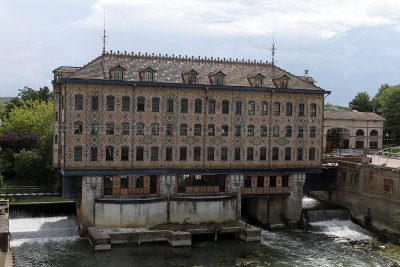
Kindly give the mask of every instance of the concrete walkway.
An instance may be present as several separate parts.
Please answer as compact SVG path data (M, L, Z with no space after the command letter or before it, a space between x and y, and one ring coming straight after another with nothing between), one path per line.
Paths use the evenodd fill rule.
M372 158L372 160L371 164L376 165L383 165L386 161L386 167L395 168L400 168L400 159L389 159L389 161L387 157L380 156L378 155L372 156L374 155L368 155L369 158Z

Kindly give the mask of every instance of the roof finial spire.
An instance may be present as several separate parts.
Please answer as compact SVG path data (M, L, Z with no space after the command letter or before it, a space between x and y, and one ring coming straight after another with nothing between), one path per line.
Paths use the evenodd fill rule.
M106 35L105 20L105 6L104 8L104 12L103 27L103 37L102 35L103 48L102 55L105 55L106 51L106 37L107 39Z
M277 49L275 47L274 36L274 32L273 34L273 39L271 51L272 57L272 66L274 66L275 62L275 52Z

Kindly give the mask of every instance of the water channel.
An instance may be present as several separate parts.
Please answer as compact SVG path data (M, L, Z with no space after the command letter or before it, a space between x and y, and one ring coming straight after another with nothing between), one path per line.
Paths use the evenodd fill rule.
M222 238L216 242L209 240L194 240L192 247L184 248L172 248L168 244L114 245L111 251L105 252L94 252L88 241L79 237L77 229L76 218L73 213L55 215L43 217L35 217L22 213L12 214L10 221L11 241L11 249L15 257L16 266L97 266L233 266L391 266L393 260L381 257L366 251L353 248L351 241L371 238L372 234L351 222L348 217L347 211L339 212L329 212L312 211L309 215L309 226L307 230L300 230L262 231L262 241L258 243L244 243L237 239ZM305 199L305 205L313 205L314 199Z

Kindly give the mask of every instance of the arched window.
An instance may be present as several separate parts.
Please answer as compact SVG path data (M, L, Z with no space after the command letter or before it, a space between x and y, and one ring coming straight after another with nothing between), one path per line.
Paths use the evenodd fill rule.
M207 150L207 161L214 161L214 147L208 147Z
M110 122L106 123L106 134L109 135L113 135L114 133L114 124L113 122Z
M267 156L267 152L265 147L261 147L260 150L260 161L265 161L267 159L266 154Z
M130 109L130 97L128 96L123 96L122 99L122 111L129 111Z
M272 160L274 161L278 161L279 159L279 148L277 147L273 147L272 150Z
M181 113L188 113L188 100L187 98L183 98L182 100L181 98Z
M143 97L138 97L137 100L137 111L140 112L144 112L145 110L145 98Z
M378 136L378 131L377 130L373 130L370 132L370 136Z
M227 100L223 100L222 103L222 114L229 114L229 101Z
M128 161L129 159L129 148L128 146L124 146L122 147L121 148L121 161Z
M77 121L75 122L74 123L74 134L82 134L83 128L83 123L81 121Z
M267 126L263 125L262 125L260 129L260 136L262 137L266 137L267 135Z
M228 148L226 147L222 147L221 150L221 161L227 161L228 157Z
M158 153L159 155L158 151L158 147L154 146L152 147L151 148L151 161L158 161Z
M249 161L253 161L254 148L252 147L248 147L247 150L247 160Z
M254 125L249 125L248 128L248 136L254 136Z
M143 161L144 159L144 148L140 146L136 148L136 161Z
M113 147L111 146L107 146L106 149L106 161L113 161Z
M75 110L83 110L83 95L79 94L77 95L75 95Z
M250 115L254 115L255 113L255 102L253 101L249 101L248 104L248 114Z
M356 136L364 136L364 131L362 129L358 129L356 132Z
M292 103L288 102L286 104L286 116L292 116Z
M182 136L186 136L187 134L187 128L188 128L187 124L181 124L180 127L180 135Z
M200 99L195 99L195 113L202 113L202 100Z
M137 123L136 135L144 135L144 123Z
M160 99L157 97L153 97L152 100L152 112L159 112L159 105Z
M314 147L310 147L309 150L309 161L315 161L315 157L316 151Z
M292 127L290 126L286 126L285 129L285 137L292 137Z
M107 111L114 111L114 96L108 95L110 96L107 96L106 102L107 106Z
M209 99L208 104L208 113L211 114L215 114L215 107L216 101L213 99Z
M208 126L208 130L207 135L210 136L215 136L215 125L213 124L209 124Z
M159 124L157 123L153 123L151 126L151 135L159 135Z
M316 105L317 104L313 103L311 104L310 105L310 116L312 117L316 117Z
M75 146L74 149L74 161L82 161L82 147L80 146Z

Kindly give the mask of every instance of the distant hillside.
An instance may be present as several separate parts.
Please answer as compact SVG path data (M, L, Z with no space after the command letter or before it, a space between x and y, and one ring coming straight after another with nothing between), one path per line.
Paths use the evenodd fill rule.
M346 111L347 107L340 106L331 104L330 103L326 103L324 107L324 110L335 111Z

